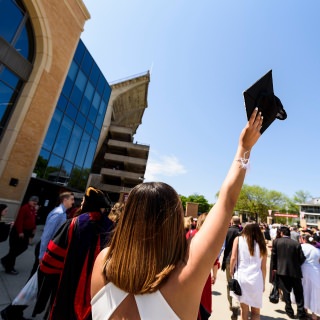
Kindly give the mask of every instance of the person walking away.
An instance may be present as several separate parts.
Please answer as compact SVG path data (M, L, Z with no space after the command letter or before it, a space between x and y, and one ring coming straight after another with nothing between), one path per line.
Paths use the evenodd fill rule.
M239 301L241 308L241 320L249 320L249 310L251 313L251 320L256 320L260 319L260 310L262 307L262 297L265 290L266 267L267 257L267 249L264 236L258 224L255 223L246 224L240 236L235 239L233 243L232 253L230 263L230 273L239 283L243 294L239 296L232 292L230 294Z
M44 278L33 313L33 316L43 311L46 306L48 300L47 295L48 285L51 286L51 276L58 276L58 288L51 294L50 305L50 312L49 319L54 320L91 320L90 290L90 281L93 265L96 257L99 253L106 245L110 238L112 229L114 224L108 217L111 206L110 202L101 190L91 187L86 190L81 207L81 214L67 221L58 231L54 237L49 243L47 250L40 264L40 271Z
M47 248L49 242L60 227L65 223L66 219L66 211L73 206L74 202L74 194L71 192L64 192L59 195L59 202L60 204L56 207L48 214L41 237L41 239L37 244L35 248L35 259L34 264L27 282L37 270L40 263ZM24 309L28 307L27 305L14 305L10 304L5 308L1 311L1 315L4 320L20 320L24 319L23 314ZM57 279L53 279L52 284L48 293L49 297L51 292L55 288L60 278L55 278ZM38 280L39 284L42 282L41 274L39 272L38 276ZM38 285L39 288L41 285Z
M229 308L232 313L231 319L236 320L238 316L240 311L240 307L237 301L233 301L232 297L230 296L230 292L228 284L231 279L230 268L230 262L233 244L234 240L240 233L240 220L239 216L233 216L230 222L230 226L227 232L224 246L225 244L224 254L222 262L221 270L226 272L227 288L227 296L229 304Z
M213 261L217 258L227 232L229 222L242 187L251 150L261 135L262 115L255 109L245 127L241 132L236 153L219 193L219 198L208 214L202 226L189 244L186 238L184 223L184 212L181 200L177 192L168 184L161 182L148 182L139 184L132 189L128 196L123 214L121 215L110 243L97 257L91 279L91 294L92 320L123 319L161 320L166 319L174 320L178 319L193 320L197 318L201 296L206 281L211 270Z
M314 239L313 235L307 234L301 234L301 244L302 250L306 259L301 267L303 276L302 281L303 290L304 298L304 307L312 312L311 320L320 320L320 305L319 301L320 293L320 250L314 246Z
M302 320L308 319L304 307L304 299L302 283L302 275L301 266L306 259L303 253L300 243L290 238L290 231L288 227L280 227L281 237L274 240L274 243L272 249L272 269L277 275L280 289L282 290L286 313L291 319L295 319L294 311L292 307L290 293L293 289L297 306L297 317Z
M39 198L36 196L30 196L28 203L24 204L20 209L11 230L9 237L9 251L7 255L1 258L1 263L4 268L6 273L13 275L17 275L18 271L14 268L17 257L27 250L29 244L30 238L33 238L36 228L36 210L35 208L39 201Z

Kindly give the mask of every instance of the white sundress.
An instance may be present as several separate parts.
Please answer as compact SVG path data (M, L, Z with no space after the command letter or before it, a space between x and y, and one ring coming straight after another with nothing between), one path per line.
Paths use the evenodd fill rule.
M301 268L303 276L302 281L303 290L304 294L304 304L305 308L307 308L311 311L319 315L320 313L320 299L319 301L320 293L320 249L314 247L313 245L305 243L301 245L304 254L306 258L305 262L302 264Z
M261 261L259 245L255 242L254 251L254 256L251 256L249 250L247 242L243 236L239 236L238 257L238 267L235 272L234 276L238 281L242 290L242 295L238 296L231 292L230 293L231 296L237 299L240 303L244 303L252 307L258 308L262 308L263 284L263 279L261 267Z
M164 298L159 290L152 293L140 295L134 295L141 320L145 320L179 320L179 318L171 308ZM128 293L115 286L113 283L109 282L91 299L92 313L92 320L105 320L109 319L120 304L127 297Z

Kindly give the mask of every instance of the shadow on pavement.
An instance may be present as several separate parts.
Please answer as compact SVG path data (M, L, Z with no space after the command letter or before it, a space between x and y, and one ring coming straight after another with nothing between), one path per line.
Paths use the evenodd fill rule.
M279 313L279 317L275 318L275 317L266 316L262 314L261 315L260 319L263 320L284 320L288 319L284 310L276 309L278 310L273 310L278 313Z

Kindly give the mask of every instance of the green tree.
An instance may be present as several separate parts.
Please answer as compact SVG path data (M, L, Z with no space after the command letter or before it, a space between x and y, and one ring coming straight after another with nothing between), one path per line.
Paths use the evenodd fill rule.
M235 211L243 212L254 218L258 218L262 221L266 221L268 214L268 209L275 210L284 210L290 201L285 195L280 192L273 190L268 190L259 186L255 185L251 186L244 184L241 190L237 203L235 207Z
M293 197L293 201L296 203L304 203L308 202L311 198L311 196L309 192L301 190L300 190L296 192L295 193Z
M207 199L202 195L196 194L197 193L187 196L189 197L182 196L184 195L179 195L183 206L184 210L186 210L186 203L189 202L198 203L199 207L198 206L198 211L201 213L208 212L211 208L213 205L208 203Z

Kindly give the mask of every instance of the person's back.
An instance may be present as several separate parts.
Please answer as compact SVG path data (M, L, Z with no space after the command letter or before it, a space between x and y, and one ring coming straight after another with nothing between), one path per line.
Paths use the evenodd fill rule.
M163 320L161 319L175 320L179 318L172 309L162 294L160 290L154 292L149 294L139 295L132 295L116 287L113 283L109 282L94 296L91 302L93 307L92 317L97 320L101 319L113 319L113 317L127 319L130 315L130 319L144 319ZM108 299L111 295L114 299Z
M293 289L297 308L298 319L307 319L304 307L304 299L302 283L301 279L302 275L301 266L305 259L301 246L301 244L294 240L290 239L290 230L286 227L281 227L280 231L281 233L281 237L274 240L274 243L272 249L272 271L276 272L279 282L279 286L283 293L283 297L285 304L285 311L290 318L294 318L294 312L292 305L290 294Z
M37 302L34 309L33 316L42 312L44 307L43 301L46 295L46 287L51 284L50 278L53 276L58 276L57 287L52 294L50 304L50 319L69 320L78 320L91 319L90 292L90 279L93 266L96 257L101 250L108 243L113 223L107 216L109 212L105 212L109 204L101 190L89 187L86 191L81 207L82 214L66 221L49 243L48 247L41 264L40 269L44 274L44 280L43 285L40 289Z
M274 244L272 249L273 261L274 264L273 269L276 270L278 275L282 275L289 276L297 278L301 278L302 276L301 269L301 265L304 261L304 256L302 251L301 246L297 241L293 240L288 236L283 236L274 240Z
M241 134L237 152L228 174L219 192L219 199L208 215L197 235L187 244L184 225L184 215L181 201L176 191L165 183L142 183L132 189L127 199L124 212L120 218L109 247L103 250L96 260L91 280L92 314L98 314L100 310L96 301L98 292L107 288L109 283L127 293L125 299L118 304L115 310L102 310L102 319L106 319L110 313L109 319L147 319L139 311L134 295L143 295L142 309L147 308L147 300L156 292L160 292L155 305L161 304L162 296L177 319L193 320L197 318L202 291L213 263L218 255L223 243L231 216L242 186L251 149L260 136L260 130L262 123L261 115L256 108ZM116 299L115 294L107 294L100 303ZM160 319L166 319L166 315L162 315Z
M250 309L252 319L258 319L260 316L260 310L262 306L262 298L265 285L267 253L267 250L265 240L262 232L258 224L254 223L248 223L244 228L241 235L235 239L230 264L230 272L239 282L242 291L242 295L238 296L233 292L230 293L241 304L241 309L242 319L248 319L249 309Z

